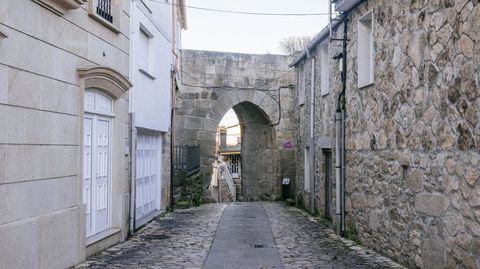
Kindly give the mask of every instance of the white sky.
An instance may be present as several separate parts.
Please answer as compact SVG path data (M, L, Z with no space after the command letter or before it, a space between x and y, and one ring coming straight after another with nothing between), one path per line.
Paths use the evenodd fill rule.
M279 41L286 37L307 35L313 37L323 29L328 23L328 16L267 16L232 14L220 13L187 8L187 18L188 30L182 32L182 48L187 49L264 54L264 53L281 54L278 45ZM207 8L251 12L278 13L328 13L328 0L186 0L186 5ZM226 113L220 124L227 126L239 123L232 109Z
M223 117L219 125L221 126L225 126L226 127L234 125L238 123L238 119L233 109L230 109Z
M285 37L306 35L313 36L320 32L328 24L328 16L304 16L300 17L294 16L266 16L231 14L218 13L187 8L187 19L188 29L182 33L182 48L189 49L262 54L267 53L280 54L278 42ZM328 0L186 0L186 5L209 8L251 12L282 13L328 13Z

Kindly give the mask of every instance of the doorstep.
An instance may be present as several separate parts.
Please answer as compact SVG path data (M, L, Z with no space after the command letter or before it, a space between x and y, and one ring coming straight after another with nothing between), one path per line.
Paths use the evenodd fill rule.
M121 234L121 229L117 228L111 228L107 230L86 239L86 256L88 257L94 254L122 241Z

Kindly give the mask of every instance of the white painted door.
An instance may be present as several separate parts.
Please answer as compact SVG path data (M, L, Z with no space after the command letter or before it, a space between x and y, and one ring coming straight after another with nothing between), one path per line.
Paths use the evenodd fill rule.
M83 158L83 202L86 207L86 236L90 237L103 231L110 227L111 185L111 128L113 115L113 103L110 98L94 90L86 89L84 99L84 109Z
M159 150L161 143L161 138L157 135L138 135L137 138L136 161L136 195L135 199L136 203L135 211L136 219L139 220L156 210L160 209L160 188L161 162L160 164L161 156L161 150Z
M83 184L84 188L83 193L83 199L86 206L86 233L87 237L97 234L109 228L110 192L110 145L111 143L110 138L111 118L94 115L85 114L84 121L84 145Z
M83 145L84 143L83 158L83 202L86 206L86 236L88 237L93 234L92 219L91 209L92 205L92 155L93 147L92 149L93 139L92 135L93 127L93 118L85 117L84 120L84 132Z
M109 224L108 218L109 190L109 178L110 170L109 172L110 148L110 123L109 119L104 119L97 117L96 122L96 139L95 150L96 156L95 175L94 173L95 181L95 230L97 233L107 229Z

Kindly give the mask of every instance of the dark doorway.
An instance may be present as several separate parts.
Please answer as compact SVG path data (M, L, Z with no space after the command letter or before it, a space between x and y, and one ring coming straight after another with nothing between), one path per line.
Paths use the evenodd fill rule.
M325 217L330 220L332 220L332 208L333 190L332 169L332 153L330 149L325 149L323 150L324 160L324 169L325 175L324 173L325 183Z

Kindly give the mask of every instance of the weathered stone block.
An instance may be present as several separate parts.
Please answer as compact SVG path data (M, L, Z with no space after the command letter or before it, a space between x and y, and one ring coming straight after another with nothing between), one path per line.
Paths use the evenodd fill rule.
M413 170L408 173L408 185L411 190L415 192L419 192L422 191L423 188L424 172L420 170Z
M432 216L442 216L445 210L448 205L446 200L443 194L435 193L424 193L420 194L417 194L415 198L415 207L416 211Z
M194 129L199 130L203 128L204 119L200 117L192 117L189 116L185 117L185 128L190 129Z
M422 246L422 254L423 264L425 269L436 269L445 267L445 249L444 240L437 238L428 238L424 240Z

